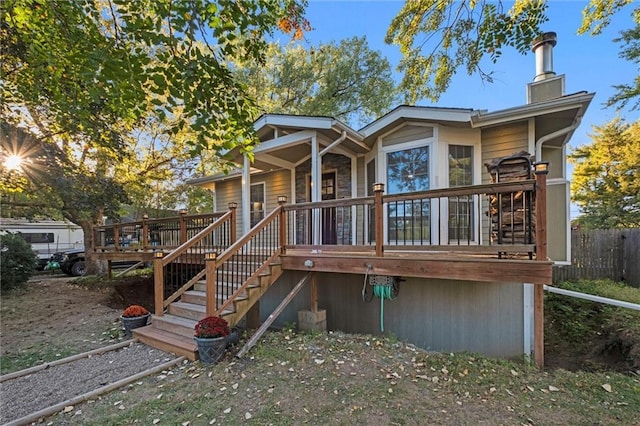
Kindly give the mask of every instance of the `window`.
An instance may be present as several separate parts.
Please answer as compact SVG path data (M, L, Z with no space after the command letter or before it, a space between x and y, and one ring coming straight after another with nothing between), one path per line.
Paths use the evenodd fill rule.
M28 243L32 244L39 243L51 243L55 242L53 233L25 233L19 232L20 236Z
M255 184L251 184L250 189L250 226L253 227L261 220L265 217L265 183L257 183Z
M421 191L429 189L430 183L430 173L429 166L430 158L429 145L387 153L387 193L392 194ZM423 243L430 240L431 207L430 202L416 201L392 202L388 204L387 216L388 224L388 239L390 243L403 244Z
M459 196L461 197L450 198L448 206L448 234L449 240L465 240L469 241L473 239L473 235L474 217L473 198L468 196ZM450 145L448 154L449 176L449 187L466 186L473 184L473 146Z

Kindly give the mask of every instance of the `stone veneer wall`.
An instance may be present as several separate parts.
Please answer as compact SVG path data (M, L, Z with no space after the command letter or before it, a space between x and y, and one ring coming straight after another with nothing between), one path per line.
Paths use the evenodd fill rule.
M322 173L336 171L336 198L352 198L351 169L351 159L342 155L329 153L324 156L322 160ZM311 173L311 158L295 168L295 184L296 188L295 193L296 203L301 203L310 201L308 183L309 176ZM296 217L297 244L311 244L311 237L309 233L310 212L299 212ZM338 241L343 241L349 239L351 222L350 215L344 216L338 211L337 237Z

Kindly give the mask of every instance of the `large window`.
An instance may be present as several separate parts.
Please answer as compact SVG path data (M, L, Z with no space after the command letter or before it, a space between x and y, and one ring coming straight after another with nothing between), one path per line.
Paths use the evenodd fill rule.
M253 227L261 220L265 217L265 183L257 183L255 184L251 184L250 191L250 226Z
M392 194L421 191L429 189L430 183L430 158L429 145L387 153L386 159L387 173L387 193ZM419 201L392 202L388 204L387 216L388 224L388 241L393 244L418 244L430 241L431 206L429 202Z
M448 234L449 240L464 240L469 241L473 239L474 216L473 198L468 196L459 196L461 197L450 198L448 208ZM449 187L466 186L473 184L473 146L449 145L448 159L449 171Z

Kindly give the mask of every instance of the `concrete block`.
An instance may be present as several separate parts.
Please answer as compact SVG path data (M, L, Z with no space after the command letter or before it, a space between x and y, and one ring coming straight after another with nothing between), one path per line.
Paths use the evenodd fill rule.
M298 329L302 331L327 331L326 314L326 310L311 311L309 310L303 310L298 312Z

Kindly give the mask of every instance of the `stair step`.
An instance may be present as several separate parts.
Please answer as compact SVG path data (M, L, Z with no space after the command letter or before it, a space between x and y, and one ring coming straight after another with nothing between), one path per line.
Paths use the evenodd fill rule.
M170 304L168 310L169 314L197 321L206 317L206 306L178 301ZM222 312L222 316L230 314L234 312L232 304L231 307Z
M203 305L206 305L206 293L203 291L194 290L190 290L185 292L181 297L181 301L188 303ZM237 296L236 300L242 300L247 298L246 291L244 291ZM225 301L227 297L223 295L219 294L216 297L219 304Z
M194 285L193 289L196 291L202 292L206 292L206 282L205 280L201 280L197 282ZM234 293L243 283L239 283L241 284L233 284L229 286L228 285L229 290L233 290ZM259 286L260 285L256 282L254 283L250 283L247 288L254 288Z
M181 356L186 356L189 360L194 361L198 359L198 352L196 343L192 337L187 337L157 328L153 324L147 326L134 329L132 332L133 337L138 339L141 342L155 348Z
M161 316L153 316L153 321L152 323L156 328L187 337L193 337L194 333L194 328L197 321L193 319L167 314Z

